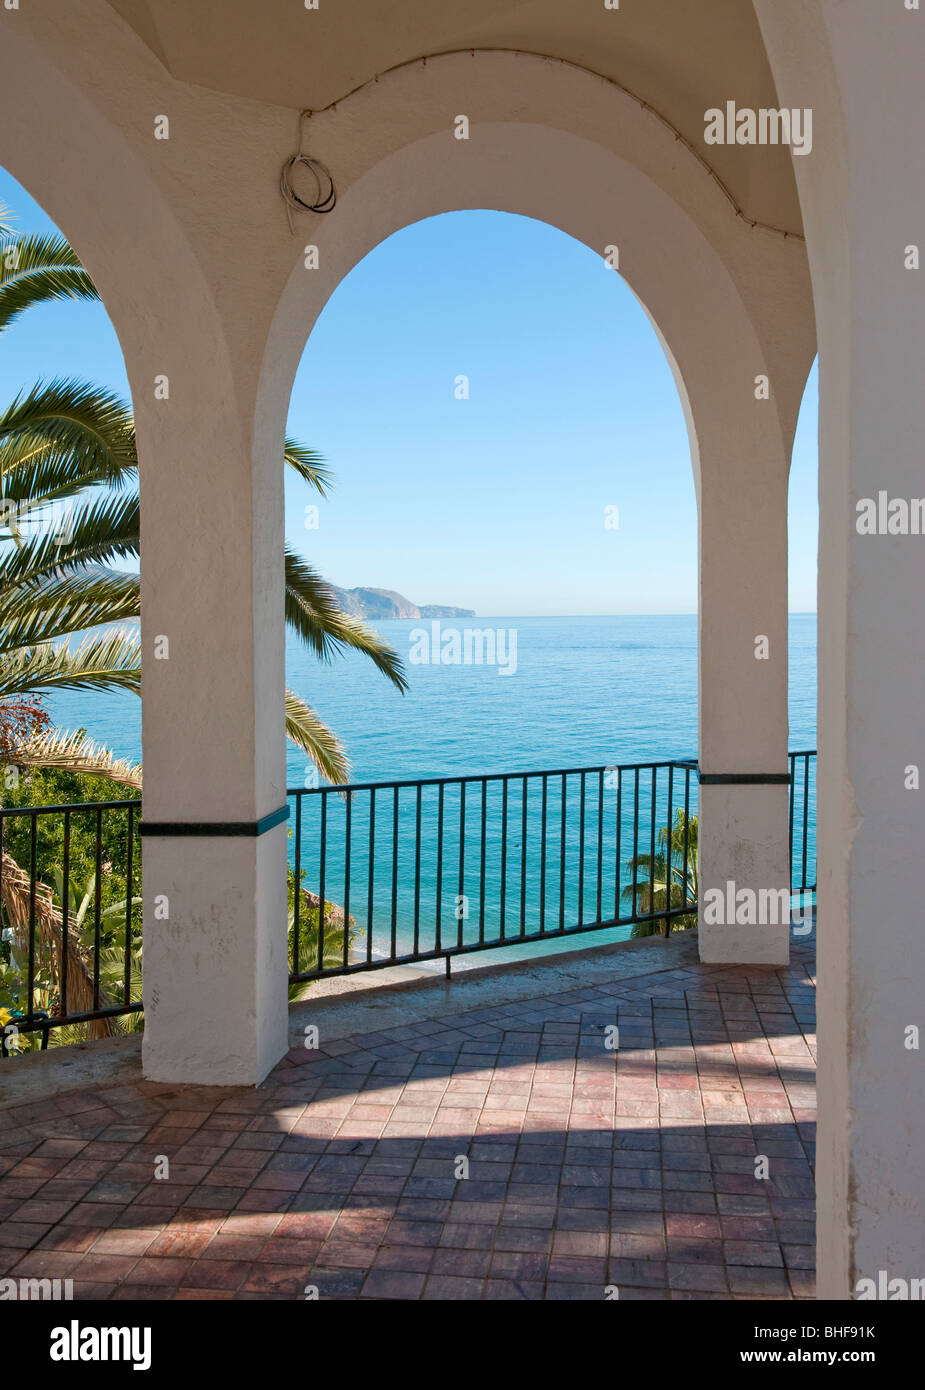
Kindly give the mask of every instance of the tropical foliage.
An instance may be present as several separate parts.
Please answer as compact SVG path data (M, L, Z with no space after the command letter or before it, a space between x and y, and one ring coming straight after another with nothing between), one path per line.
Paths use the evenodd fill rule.
M622 890L622 900L630 905L635 901L637 912L645 915L674 910L698 900L698 818L695 814L685 817L684 809L678 808L670 832L670 873L669 868L669 828L664 826L658 830L654 860L650 854L638 854L627 861L626 866L630 874L630 884ZM670 917L653 917L648 921L637 923L632 930L632 937L639 938L654 935L669 935L670 931L690 929L697 926L697 913L696 909Z
M345 959L345 939L347 956L361 933L352 914L345 927L343 908L327 900L324 904L324 923L323 950L319 928L320 916L320 899L305 887L306 870L300 870L299 895L298 968L300 972L318 969L322 962L325 968L335 967ZM292 971L295 961L295 921L296 873L291 866L288 871L288 960ZM291 1002L306 998L312 982L295 982L290 986L289 997Z
M140 689L140 646L135 621L139 614L139 574L115 566L139 559L139 505L134 425L128 406L113 393L83 381L54 379L23 391L0 415L0 534L9 542L0 552L0 699L59 689ZM323 661L351 648L364 654L401 692L405 689L403 667L395 652L361 620L341 612L327 584L304 559L287 546L285 553L285 619L289 628ZM60 236L12 236L0 210L0 332L34 305L62 298L93 300L98 294L71 247ZM348 781L349 763L338 738L294 691L286 691L286 732L330 782ZM294 439L286 439L284 462L322 497L331 481L320 457ZM76 646L72 634L88 633Z
M66 827L63 813L15 815L15 809L94 802L120 802L137 799L138 787L114 785L106 776L93 777L67 769L24 769L12 764L3 769L3 861L0 876L0 1014L11 1050L28 1050L39 1045L39 1034L15 1035L16 1018L28 1011L29 923L35 921L33 1009L51 1016L85 1012L140 998L141 942L141 866L137 811L129 844L127 807L70 811ZM140 1027L138 1014L55 1029L52 1044L106 1036ZM25 864L31 867L34 855L36 886L34 898ZM99 919L98 991L96 987L96 923ZM132 900L128 901L130 853ZM126 971L131 992L125 995ZM63 946L66 937L67 957L65 966ZM99 875L96 851L99 834Z

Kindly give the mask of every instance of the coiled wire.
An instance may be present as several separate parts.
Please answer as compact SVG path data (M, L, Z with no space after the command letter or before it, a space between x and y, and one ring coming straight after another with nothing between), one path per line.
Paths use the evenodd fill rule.
M297 152L284 163L280 177L280 191L285 203L290 232L295 233L292 218L293 211L324 214L333 210L336 204L336 193L332 175L322 162L304 152L304 123L312 114L310 110L302 110L299 117L299 147ZM292 172L298 166L308 169L317 184L317 194L314 201L307 201L296 192L292 184Z

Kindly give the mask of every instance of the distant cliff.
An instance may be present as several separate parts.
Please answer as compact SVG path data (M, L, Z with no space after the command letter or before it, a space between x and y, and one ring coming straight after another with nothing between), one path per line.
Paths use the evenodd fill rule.
M370 620L409 618L414 619L472 618L476 616L474 610L440 605L416 605L397 592L378 588L360 587L348 590L329 584L339 606L348 614Z

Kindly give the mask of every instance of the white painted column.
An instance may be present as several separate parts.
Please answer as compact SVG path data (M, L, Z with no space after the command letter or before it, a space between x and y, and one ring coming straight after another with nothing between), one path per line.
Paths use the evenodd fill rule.
M925 1052L918 1033L924 1029L925 934L921 904L925 809L925 627L921 615L925 578L925 535L859 535L857 503L885 491L890 499L925 497L925 391L925 269L910 268L925 254L925 158L922 141L922 74L925 69L925 10L854 0L759 0L757 7L782 103L814 107L815 147L812 156L795 161L807 231L820 340L819 815L819 998L818 1297L847 1299L862 1291L881 1297L909 1297L909 1281L925 1277Z
M747 343L740 343L717 376L712 397L699 400L693 411L700 457L699 520L699 758L701 774L699 797L699 948L705 962L783 964L789 960L789 895L790 880L787 770L787 451L773 395L778 388L774 373Z
M286 804L284 768L283 516L282 410L273 428L256 429L248 373L232 371L221 341L176 323L162 348L147 348L147 371L133 371L141 471L143 690L144 1073L151 1079L216 1084L258 1084L287 1047L286 824L278 818ZM169 399L156 389L155 377L168 377Z
M254 1085L275 1065L287 1046L286 825L267 825L284 806L283 439L292 365L278 360L264 371L267 327L293 255L275 187L265 172L283 156L279 133L292 127L285 111L262 120L255 108L174 80L108 5L78 0L66 7L28 6L4 19L0 58L0 144L4 160L56 220L90 269L118 332L131 385L139 446L143 665L143 828L156 832L142 838L144 919L144 1072L153 1080ZM160 112L170 117L169 139L159 136ZM233 213L247 202L246 227Z

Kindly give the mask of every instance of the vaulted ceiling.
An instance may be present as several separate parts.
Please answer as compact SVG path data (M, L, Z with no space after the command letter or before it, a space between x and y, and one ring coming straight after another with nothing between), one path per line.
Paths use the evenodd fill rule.
M650 104L703 153L747 216L796 233L802 227L789 150L785 147L703 145L704 111L730 102L753 108L777 106L777 97L751 0L620 0L619 9L604 9L603 0L364 0L319 0L318 10L306 10L300 0L109 0L176 79L272 104L320 109L391 67L419 57L462 48L507 48L562 58L614 80Z

